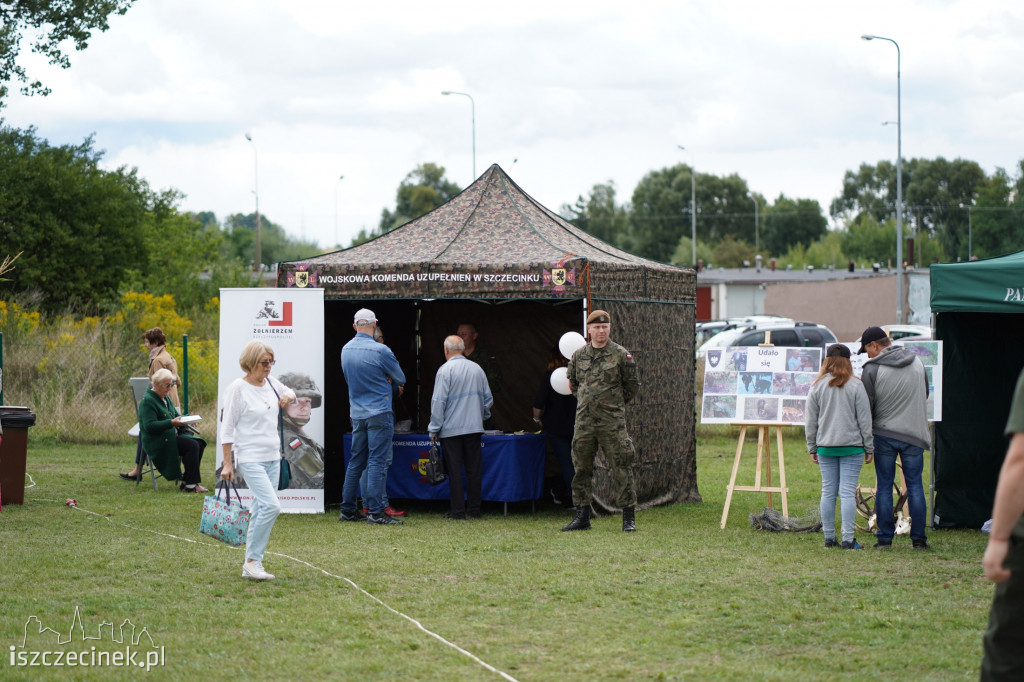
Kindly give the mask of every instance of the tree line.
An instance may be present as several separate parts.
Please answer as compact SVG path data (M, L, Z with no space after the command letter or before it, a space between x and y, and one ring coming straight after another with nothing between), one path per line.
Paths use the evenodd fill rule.
M580 195L574 204L562 206L562 214L578 226L605 241L639 256L660 260L689 265L692 252L691 193L695 186L697 254L704 262L733 268L759 254L799 268L803 265L845 265L847 261L896 263L896 172L894 163L884 161L844 173L842 192L827 209L837 228L829 231L825 212L816 200L779 195L773 202L748 188L746 181L736 174L724 177L698 173L693 186L692 168L684 164L653 171L643 177L634 190L630 202L617 203L615 183L596 184L586 196ZM905 260L924 266L932 263L990 257L1016 251L1024 246L1024 160L1020 161L1013 178L1002 168L987 176L975 161L938 159L910 159L903 164L904 236L914 240Z
M154 191L134 168L123 167L110 171L99 167L103 154L95 149L91 136L78 145L53 146L37 136L34 127L23 130L4 126L0 128L0 240L5 256L22 253L6 276L4 291L16 294L26 303L54 313L69 307L86 313L102 313L115 308L125 291L145 291L155 295L172 294L185 309L201 305L218 294L220 287L245 286L253 282L254 265L255 215L231 214L220 224L213 212L187 213L178 209L182 196L177 190ZM301 258L321 251L315 243L290 238L283 227L264 217L261 221L262 254L268 263Z
M95 149L91 136L78 145L52 146L30 129L0 126L0 239L8 256L23 251L4 288L45 309L59 310L71 306L85 312L109 310L127 290L174 295L184 309L203 305L224 286L245 286L254 282L255 214L230 214L221 221L211 212L187 213L178 209L183 195L174 190L154 191L134 168L100 169L101 152ZM695 177L697 254L708 265L735 267L760 255L794 267L882 263L895 264L895 167L885 161L845 172L841 192L827 208L837 227L830 229L824 210L815 200L781 195L771 201L752 190L737 173L724 177L700 173ZM903 164L906 234L915 240L905 259L918 264L999 255L1019 250L1024 242L1024 160L1011 176L1002 168L987 176L976 162L912 159ZM639 181L628 202L619 202L614 182L601 183L559 210L565 220L621 249L651 259L689 265L692 251L691 167L681 164L649 172ZM445 168L428 162L412 170L397 188L394 208L383 208L378 227L355 237L352 246L401 226L454 198L462 189L445 177ZM324 252L315 242L292 238L281 225L261 215L261 237L264 265L305 258Z

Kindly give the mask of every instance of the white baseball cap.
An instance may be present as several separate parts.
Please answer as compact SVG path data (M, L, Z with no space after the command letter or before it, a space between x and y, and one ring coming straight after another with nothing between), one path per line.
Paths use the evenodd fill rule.
M354 318L354 323L359 325L359 322L371 323L375 323L377 320L373 311L364 308L356 312Z

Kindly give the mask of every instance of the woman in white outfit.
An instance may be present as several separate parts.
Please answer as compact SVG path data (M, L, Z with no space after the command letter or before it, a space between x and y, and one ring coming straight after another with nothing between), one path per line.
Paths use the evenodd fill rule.
M222 479L232 481L237 470L256 499L252 502L242 577L268 581L275 577L264 569L262 561L271 530L281 509L277 494L281 454L278 421L279 410L295 400L295 393L270 375L274 360L273 350L265 343L255 340L245 346L238 362L246 375L232 382L225 391L220 438L223 452Z

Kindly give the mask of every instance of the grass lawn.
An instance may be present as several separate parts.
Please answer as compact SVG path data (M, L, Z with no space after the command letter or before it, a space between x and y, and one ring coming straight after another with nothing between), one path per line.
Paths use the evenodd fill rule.
M164 650L164 665L148 673L155 679L483 680L509 678L521 680L663 680L976 679L992 590L979 569L986 536L976 531L931 531L929 552L912 551L908 537L899 537L890 551L871 550L872 537L858 532L864 551L824 550L822 534L770 533L751 529L746 516L764 507L764 494L735 493L727 529L718 529L735 447L735 435L698 439L698 481L704 502L639 511L636 534L622 534L619 517L598 518L590 532L560 533L572 513L560 507L513 505L505 518L499 505L485 505L483 521L444 522L445 504L408 502L410 516L402 528L338 523L336 508L321 516L281 516L274 529L264 564L278 579L258 584L239 577L243 554L197 533L203 496L181 494L163 480L158 491L118 480L116 473L128 469L135 448L29 445L28 470L37 485L26 490L24 506L5 505L0 513L1 679L137 679L143 671L121 667L71 668L11 667L11 646L20 646L30 616L67 636L77 606L87 635L95 636L99 623L130 620ZM801 429L788 429L786 441L790 515L805 516L817 507L820 477L804 450ZM37 649L110 650L114 645L81 643L76 629L74 647L31 635ZM747 445L740 484L752 484L754 443ZM204 467L204 483L212 487L212 455ZM861 483L873 487L873 469L867 466ZM78 510L63 504L76 498Z

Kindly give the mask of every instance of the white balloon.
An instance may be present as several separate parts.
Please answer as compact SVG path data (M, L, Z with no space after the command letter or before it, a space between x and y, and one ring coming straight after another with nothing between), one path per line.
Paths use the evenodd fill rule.
M550 382L553 389L557 392L563 395L567 395L571 394L570 385L567 376L567 369L564 367L559 367L552 371Z
M574 352L586 344L585 338L578 332L572 331L563 334L559 341L559 350L566 359L571 359Z

